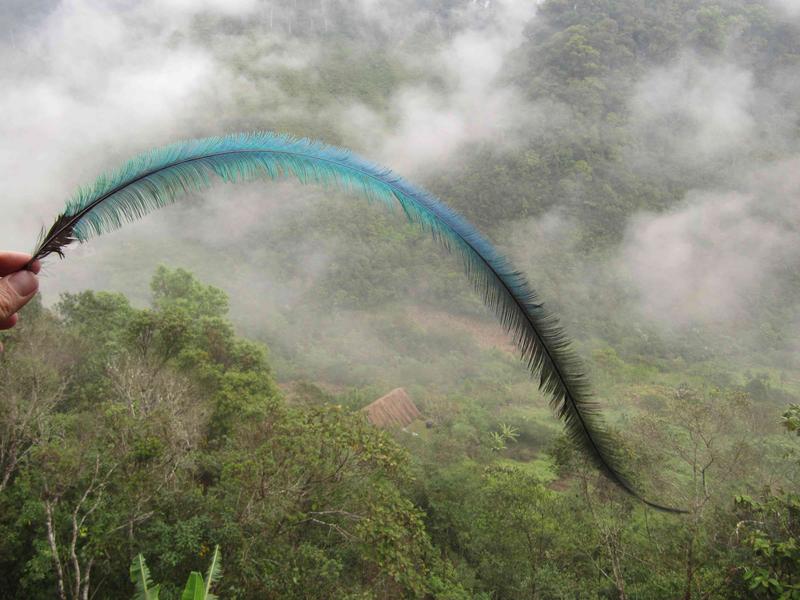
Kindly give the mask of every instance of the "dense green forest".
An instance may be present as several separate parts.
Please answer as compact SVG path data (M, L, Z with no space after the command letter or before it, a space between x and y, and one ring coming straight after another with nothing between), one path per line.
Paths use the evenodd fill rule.
M618 491L575 450L505 337L461 274L461 264L399 215L349 197L281 184L270 200L263 184L226 189L164 212L164 227L99 244L91 284L29 305L16 328L0 336L0 598L134 598L133 560L143 556L162 599L180 598L190 572L204 573L220 548L223 570L213 589L220 598L659 599L800 598L800 383L797 338L800 311L795 212L800 101L800 20L778 0L544 0L506 43L510 3L439 0L388 2L376 13L368 2L266 1L248 18L200 13L180 35L204 44L236 77L212 124L188 126L197 136L241 129L276 129L378 153L369 128L404 128L393 99L411 86L432 90L470 114L478 110L425 58L481 33L505 49L490 81L464 84L503 90L490 100L515 112L488 115L488 134L473 132L439 163L423 148L405 148L414 177L476 224L521 266L572 336L625 461L648 496L688 510L684 516L653 511ZM686 251L668 240L687 213L701 233L681 240L709 250L741 246L740 260L730 265L701 260L679 278L653 279L646 261L662 253ZM359 409L398 385L408 390L424 418L406 429L377 429ZM21 31L54 8L42 1L17 22ZM53 261L48 276L57 279L62 265ZM695 284L700 292L670 296Z

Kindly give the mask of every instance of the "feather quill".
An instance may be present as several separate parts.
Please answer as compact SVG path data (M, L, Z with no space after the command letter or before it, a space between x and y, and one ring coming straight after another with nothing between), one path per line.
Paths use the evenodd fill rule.
M313 141L264 132L256 132L181 142L140 155L115 172L99 177L90 187L79 189L50 229L42 235L34 254L34 261L55 253L62 257L64 248L76 241L83 242L135 220L156 209L174 202L183 194L208 188L215 176L229 183L263 178L275 180L293 177L302 183L336 187L402 209L409 220L430 232L447 250L459 252L469 279L516 343L531 374L539 379L540 389L550 397L551 406L564 424L569 436L613 483L651 507L670 512L684 512L645 499L623 473L620 456L610 439L596 403L592 398L580 362L554 315L545 310L523 274L515 269L469 222L426 191L348 151Z

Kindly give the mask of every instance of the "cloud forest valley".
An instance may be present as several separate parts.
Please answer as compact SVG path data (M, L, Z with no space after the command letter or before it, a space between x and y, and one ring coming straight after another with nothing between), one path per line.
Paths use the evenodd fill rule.
M30 251L74 192L146 150L183 140L253 131L281 133L349 149L423 187L467 219L528 279L540 302L557 317L585 374L592 405L607 425L603 437L632 487L649 501L684 512L659 511L626 492L584 450L551 405L551 389L535 375L464 269L472 265L398 202L392 207L342 186L306 186L290 178L200 188L158 211L43 261L39 295L21 311L18 325L0 334L0 599L432 600L800 600L800 3L790 0L4 0L0 2L0 250Z

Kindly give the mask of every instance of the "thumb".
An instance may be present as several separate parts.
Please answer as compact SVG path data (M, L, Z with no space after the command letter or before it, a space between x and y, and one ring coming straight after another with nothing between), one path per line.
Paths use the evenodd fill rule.
M34 274L27 270L22 270L0 279L0 323L4 322L17 312L21 308L34 296L38 289L38 280Z

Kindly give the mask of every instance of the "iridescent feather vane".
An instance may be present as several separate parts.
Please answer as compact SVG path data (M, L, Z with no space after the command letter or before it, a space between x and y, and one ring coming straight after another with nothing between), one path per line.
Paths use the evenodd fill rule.
M448 250L461 255L467 276L513 338L530 372L539 380L541 390L549 396L551 405L571 438L610 480L648 505L661 510L682 512L643 498L623 473L622 463L591 394L580 362L554 315L545 310L524 275L513 267L471 224L431 194L351 152L314 141L263 132L257 132L181 142L142 154L111 174L100 176L91 186L79 189L50 229L42 235L33 257L38 260L54 253L63 256L64 247L119 228L177 200L180 196L208 188L216 177L227 183L264 179L277 180L294 178L303 183L336 188L402 209L409 221L428 231Z

